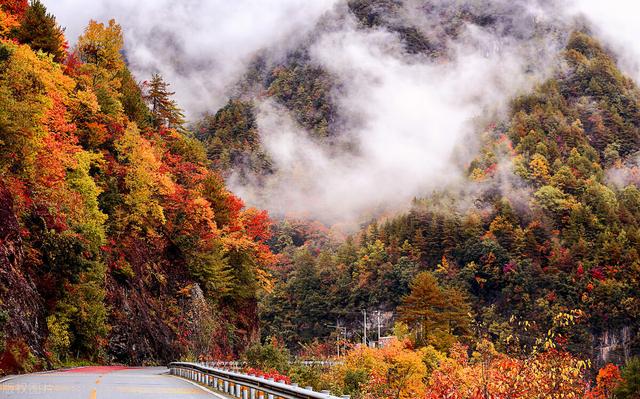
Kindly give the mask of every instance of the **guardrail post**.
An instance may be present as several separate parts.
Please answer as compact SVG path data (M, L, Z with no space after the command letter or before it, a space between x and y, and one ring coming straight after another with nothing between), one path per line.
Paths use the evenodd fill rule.
M282 399L286 398L293 399L318 399L322 398L331 399L350 399L350 395L334 396L327 390L313 392L313 388L308 386L303 389L294 383L288 384L282 379L267 378L244 373L207 366L208 363L199 363L175 362L167 366L169 374L186 378L206 386L210 386L216 391L227 394L229 398L248 399Z

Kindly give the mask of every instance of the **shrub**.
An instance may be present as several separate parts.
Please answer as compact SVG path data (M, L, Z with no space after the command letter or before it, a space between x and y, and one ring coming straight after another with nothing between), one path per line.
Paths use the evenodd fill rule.
M265 344L261 344L260 342L255 343L248 348L244 355L245 360L249 366L255 368L267 371L275 370L282 373L288 372L289 366L289 362L290 352L274 338L269 338Z
M640 357L635 357L628 362L623 368L621 373L623 381L621 382L615 391L616 395L616 398L625 399L636 399L640 397Z

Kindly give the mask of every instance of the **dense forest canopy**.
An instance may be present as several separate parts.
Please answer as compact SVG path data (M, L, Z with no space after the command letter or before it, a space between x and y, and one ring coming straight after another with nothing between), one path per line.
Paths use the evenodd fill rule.
M204 86L220 98L197 109L181 109L185 78L209 69L203 57L187 67L193 56L186 48L179 66L167 59L170 81L159 69L140 75L140 31L113 20L90 20L78 38L65 38L65 30L41 0L0 0L0 373L27 372L81 363L155 364L180 359L243 359L253 371L359 398L638 398L640 367L640 90L616 51L587 20L553 16L563 7L555 2L506 2L366 0L331 1L304 9L305 29L276 49L264 43L237 60L238 71L223 73L226 85ZM330 370L291 362L295 359L336 359ZM157 61L180 48L176 31Z
M229 355L257 336L256 306L257 293L270 285L268 270L275 260L265 242L269 236L269 221L265 212L245 207L242 201L227 190L221 177L210 169L203 145L185 129L182 113L162 77L156 74L145 84L136 83L121 55L124 41L121 28L113 19L106 24L92 21L73 47L69 47L57 22L40 1L2 4L0 55L0 155L2 219L0 301L2 305L1 366L3 370L34 370L74 359L86 359L97 362L152 363L205 352Z

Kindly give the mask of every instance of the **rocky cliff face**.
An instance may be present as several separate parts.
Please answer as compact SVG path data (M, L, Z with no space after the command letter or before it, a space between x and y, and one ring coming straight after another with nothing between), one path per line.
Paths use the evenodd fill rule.
M5 349L4 354L0 359L0 371L7 369L14 369L19 365L35 366L29 362L30 347L39 356L44 355L44 305L32 279L25 271L29 271L35 265L28 265L29 261L23 250L20 227L13 209L13 201L9 193L4 186L0 184L0 306L0 353Z
M601 366L607 363L625 364L630 359L632 351L632 340L633 332L630 326L626 326L620 329L606 330L600 334L593 337L594 347L594 354L593 358L596 359L597 365Z

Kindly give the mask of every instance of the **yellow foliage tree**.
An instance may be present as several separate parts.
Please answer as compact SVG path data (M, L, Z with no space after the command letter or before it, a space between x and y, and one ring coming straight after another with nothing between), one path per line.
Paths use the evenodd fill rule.
M150 233L154 232L153 226L160 226L166 221L160 198L173 192L174 186L169 174L162 171L159 155L150 142L142 137L135 123L130 123L126 129L124 135L114 143L119 158L127 167L124 183L127 193L124 198L127 211L118 216L122 227L130 226L138 230L146 229Z

